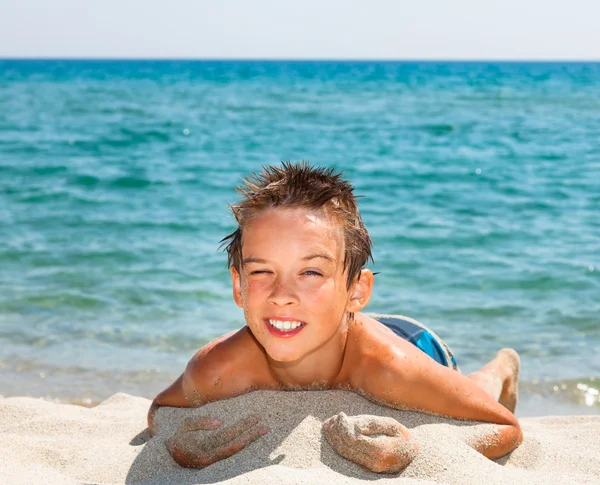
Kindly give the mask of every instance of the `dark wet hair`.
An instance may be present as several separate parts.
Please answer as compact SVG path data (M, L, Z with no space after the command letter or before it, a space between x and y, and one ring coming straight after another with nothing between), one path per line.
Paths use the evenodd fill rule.
M372 257L372 242L361 218L353 191L354 187L348 182L342 179L342 173L330 168L314 167L303 161L298 163L282 162L282 166L264 166L260 173L253 173L243 179L243 184L236 189L242 196L242 200L230 207L238 225L236 230L224 238L221 242L228 254L228 267L232 267L241 272L243 229L257 214L271 208L296 208L321 209L336 219L343 229L345 246L344 269L348 271L347 288L350 289L353 281L360 276L360 271Z

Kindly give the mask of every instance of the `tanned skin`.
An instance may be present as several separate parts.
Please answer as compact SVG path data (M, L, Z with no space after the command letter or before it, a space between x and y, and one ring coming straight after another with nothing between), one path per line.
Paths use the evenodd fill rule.
M299 208L275 208L259 213L243 231L242 268L231 268L234 300L244 311L246 326L217 339L198 350L181 376L154 399L147 417L151 433L156 434L155 413L160 406L196 407L256 390L340 389L354 390L379 403L398 409L410 408L449 417L498 424L498 434L470 445L486 457L494 459L509 453L522 442L521 428L513 413L516 400L519 361L516 352L506 349L478 372L467 376L439 364L412 344L399 337L381 323L359 312L368 304L373 286L373 273L364 269L349 289L344 268L344 241L342 229L322 211ZM409 464L418 448L407 429L388 418L356 418L339 415L324 424L327 440L342 455L376 472L397 472ZM200 468L230 456L269 431L257 416L250 416L206 441L202 441L202 430L219 428L222 422L214 416L186 421L167 443L171 455L182 466ZM303 323L295 335L281 335L270 324L273 320Z

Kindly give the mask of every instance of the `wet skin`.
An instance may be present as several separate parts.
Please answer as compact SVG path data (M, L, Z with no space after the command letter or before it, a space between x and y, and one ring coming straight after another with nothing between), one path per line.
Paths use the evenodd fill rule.
M212 401L233 397L255 389L348 389L357 391L379 403L395 408L413 408L451 417L499 424L496 440L484 440L474 448L489 458L500 457L512 450L523 440L517 418L473 380L441 365L376 321L359 313L368 303L373 285L373 274L367 269L347 288L347 275L343 268L344 242L341 228L321 211L302 209L271 209L256 216L244 230L241 269L231 269L234 301L243 309L247 325L204 346L193 357L182 375L153 401L148 418L150 431L155 433L154 413L159 406L197 407ZM401 426L394 432L384 417L379 425L374 419L351 426L352 418L338 416L338 420L329 424L324 432L328 442L342 455L374 471L398 471L412 460L410 432ZM237 423L217 440L202 444L202 427L184 426L170 442L169 448L174 459L184 467L202 467L236 453L269 430L254 418ZM370 431L380 425L389 431L376 439L368 439ZM355 313L354 321L347 318L347 313ZM352 453L358 444L362 452Z

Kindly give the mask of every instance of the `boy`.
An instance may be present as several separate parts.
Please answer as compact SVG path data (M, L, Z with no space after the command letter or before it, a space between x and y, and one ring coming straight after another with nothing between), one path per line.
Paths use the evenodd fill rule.
M492 460L508 453L522 443L522 431L513 413L516 404L519 358L515 351L506 348L481 370L467 377L459 373L449 349L432 333L413 320L400 317L372 317L359 313L370 300L374 278L371 271L363 267L371 257L371 240L359 214L352 186L331 170L311 167L305 164L283 163L282 167L266 166L260 174L251 174L240 189L243 201L231 207L239 228L225 239L235 303L243 309L246 326L209 343L195 353L181 377L154 399L148 415L149 430L155 434L154 415L159 406L195 407L258 389L351 389L378 403L400 409L414 409L460 419L497 423L499 432L469 445ZM418 449L406 428L389 418L352 418L341 414L324 424L326 438L340 454L376 472L398 472L410 462ZM202 418L184 422L167 446L173 458L184 467L203 467L234 454L269 431L253 415L203 442L200 430L219 428L219 419Z

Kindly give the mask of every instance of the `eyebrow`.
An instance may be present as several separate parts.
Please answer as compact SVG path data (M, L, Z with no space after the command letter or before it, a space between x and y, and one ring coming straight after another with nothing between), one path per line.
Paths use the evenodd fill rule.
M318 258L322 258L332 263L335 263L335 259L331 256L325 253L312 253L302 258L303 261L307 261Z
M266 264L268 261L264 259L252 257L247 257L249 258L243 258L242 263L244 265L252 263Z
M335 263L335 259L331 256L325 253L312 253L302 258L302 261L309 261L317 258L321 258L326 260L332 263ZM242 259L242 265L254 263L261 264L266 264L269 262L265 259L253 257L248 257Z

